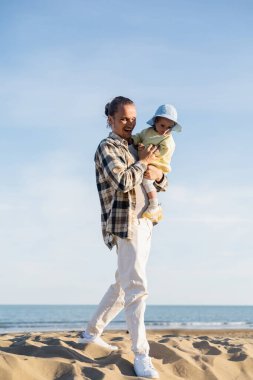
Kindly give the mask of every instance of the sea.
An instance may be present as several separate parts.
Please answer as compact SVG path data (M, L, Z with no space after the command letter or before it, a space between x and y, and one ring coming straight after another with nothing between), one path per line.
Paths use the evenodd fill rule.
M192 306L176 305L148 305L145 314L145 324L148 329L249 329L253 329L253 306L201 306L196 305ZM84 329L87 323L96 309L96 305L0 305L0 333L15 332L70 331L79 331ZM123 311L107 326L106 330L123 329L127 329L124 313Z

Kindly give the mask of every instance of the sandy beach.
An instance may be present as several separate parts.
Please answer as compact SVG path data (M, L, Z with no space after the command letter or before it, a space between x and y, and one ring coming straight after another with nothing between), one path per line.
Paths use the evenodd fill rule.
M120 350L116 353L112 353L93 344L89 345L77 344L77 331L63 332L45 332L0 334L0 380L77 380L90 379L95 380L106 379L110 380L131 379L137 379L132 366L133 356L129 334L125 331L106 331L103 336L106 341L118 345ZM156 367L160 374L160 378L166 380L186 379L199 380L253 380L253 330L148 330L148 337L151 349L150 354Z

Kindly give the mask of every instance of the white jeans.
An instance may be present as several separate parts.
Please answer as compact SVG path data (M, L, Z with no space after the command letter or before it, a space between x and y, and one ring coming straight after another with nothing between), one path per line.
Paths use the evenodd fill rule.
M144 314L146 305L145 301L148 294L147 289L146 266L150 250L151 237L153 225L151 221L144 218L136 220L134 227L133 239L125 239L117 238L118 268L115 275L116 282L110 286L101 301L95 313L87 326L86 332L92 335L100 335L105 327L124 307L128 329L132 340L132 349L135 353L144 354L148 354L149 350L149 345L146 336L144 321Z

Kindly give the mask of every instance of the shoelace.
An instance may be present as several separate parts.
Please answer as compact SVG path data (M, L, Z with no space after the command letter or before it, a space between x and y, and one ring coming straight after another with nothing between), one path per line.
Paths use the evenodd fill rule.
M151 361L150 357L147 357L143 359L144 364L148 366L147 367L151 368L149 369L154 369L154 368Z

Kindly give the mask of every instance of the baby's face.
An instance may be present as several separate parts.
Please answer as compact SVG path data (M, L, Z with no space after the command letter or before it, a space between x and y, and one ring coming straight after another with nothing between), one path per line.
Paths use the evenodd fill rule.
M156 130L158 134L163 135L169 134L171 131L171 130L175 124L175 122L169 119L162 117L157 117L155 123L155 130Z

